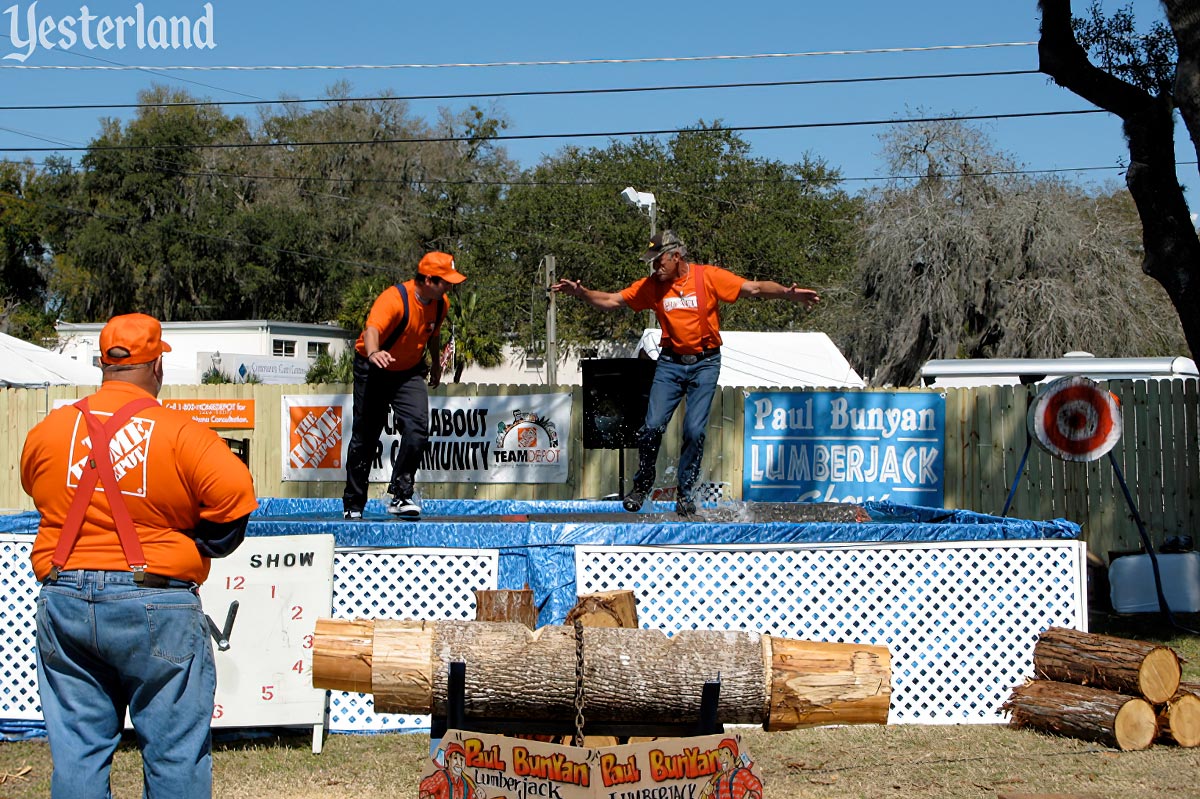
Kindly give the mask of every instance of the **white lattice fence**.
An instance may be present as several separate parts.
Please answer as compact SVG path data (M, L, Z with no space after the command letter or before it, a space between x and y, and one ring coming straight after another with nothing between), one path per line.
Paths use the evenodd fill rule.
M334 616L341 618L418 619L474 619L475 610L474 590L496 588L499 556L497 550L366 548L337 550L334 561ZM35 651L35 615L38 586L28 561L33 539L29 536L0 535L0 644L0 720L42 720L37 690ZM371 695L331 692L328 728L332 731L360 732L428 728L429 717L374 713Z
M0 535L0 643L0 719L41 720L40 702L38 697L36 667L36 632L34 623L38 586L30 562L33 536Z
M411 549L341 549L335 553L333 615L338 618L449 620L470 620L475 618L475 590L496 589L499 555L498 550L446 549L429 550ZM371 695L330 691L328 730L336 732L371 732L429 728L429 716L375 713Z
M742 629L795 639L865 643L888 646L892 654L893 690L889 723L1003 723L999 709L1013 687L1032 675L1032 650L1038 634L1053 625L1086 630L1085 544L1080 541L1025 541L899 544L654 547L576 547L576 577L578 594L621 589L635 591L641 624L671 633L683 629Z

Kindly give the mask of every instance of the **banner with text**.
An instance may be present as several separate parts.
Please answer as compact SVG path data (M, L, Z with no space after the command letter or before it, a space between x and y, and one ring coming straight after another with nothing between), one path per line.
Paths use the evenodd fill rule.
M187 414L195 421L214 429L253 429L255 425L255 399L208 399L166 398L161 400L163 407L170 408Z
M286 481L345 481L345 459L349 441L352 398L349 394L331 395L285 395L281 397L282 463L282 479Z
M565 483L568 478L571 394L537 394L526 395L474 397L430 396L429 442L417 476L418 482L513 483ZM370 477L371 482L388 482L401 438L388 420Z
M752 392L745 401L743 498L754 501L858 502L889 499L907 504L942 507L944 492L945 395L922 392Z

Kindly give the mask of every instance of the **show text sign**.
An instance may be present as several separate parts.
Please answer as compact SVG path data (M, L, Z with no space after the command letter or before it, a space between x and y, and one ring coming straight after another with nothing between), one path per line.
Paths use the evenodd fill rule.
M945 398L937 392L752 392L745 399L743 497L752 501L855 502L890 499L910 504L939 507L943 504L944 484Z

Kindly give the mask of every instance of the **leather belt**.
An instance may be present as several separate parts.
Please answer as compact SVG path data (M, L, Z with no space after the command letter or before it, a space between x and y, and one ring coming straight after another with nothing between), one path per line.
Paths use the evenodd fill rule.
M659 358L674 363L686 365L691 365L719 354L720 348L716 347L703 350L699 353L693 354L680 354L668 349L662 349L659 354Z
M134 574L133 585L141 587L163 589L171 588L192 590L198 587L195 583L153 573L143 572L139 575L135 572L109 572L113 574ZM69 572L51 573L43 580L43 584L52 584L60 581L65 582L72 582Z

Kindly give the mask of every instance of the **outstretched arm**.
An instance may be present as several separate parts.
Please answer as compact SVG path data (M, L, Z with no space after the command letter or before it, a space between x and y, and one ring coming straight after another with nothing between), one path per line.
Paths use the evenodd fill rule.
M592 290L585 288L580 281L574 281L563 278L550 287L550 291L563 293L581 299L591 306L601 310L613 310L627 305L620 293L611 293Z
M738 298L753 297L759 297L771 299L783 299L803 305L806 309L810 309L820 302L820 297L815 291L798 287L795 283L787 287L773 281L747 281L743 283Z

